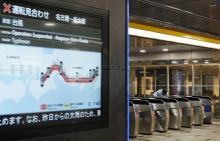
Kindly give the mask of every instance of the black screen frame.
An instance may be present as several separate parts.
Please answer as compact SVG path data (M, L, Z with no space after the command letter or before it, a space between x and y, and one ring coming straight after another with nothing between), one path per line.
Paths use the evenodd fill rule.
M62 10L78 12L81 14L85 14L87 16L97 17L102 19L102 43L103 41L102 50L102 70L101 93L101 109L102 115L100 120L96 121L91 120L91 121L79 123L74 123L67 125L56 126L38 127L36 126L20 130L11 128L7 128L3 130L1 130L0 134L0 138L3 140L11 140L29 138L47 136L61 134L66 133L77 132L81 131L98 129L103 128L108 128L109 126L109 11L107 10L99 9L82 5L75 3L63 2L65 1L54 3L45 3L45 1L39 2L31 2L27 0L23 0L22 3L26 4L30 5L32 4L36 6L42 6L46 8L51 8L59 10ZM12 2L16 2L15 0L11 0ZM18 3L21 3L19 0ZM59 6L56 4L59 3Z

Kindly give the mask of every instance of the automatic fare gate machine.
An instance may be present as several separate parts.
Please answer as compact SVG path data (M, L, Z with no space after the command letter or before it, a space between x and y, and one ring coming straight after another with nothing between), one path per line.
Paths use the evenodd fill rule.
M189 100L185 98L171 97L172 98L176 100L177 100L178 103L180 108L182 111L182 121L181 125L182 127L186 127L191 128L192 126L193 116L194 112L193 114L193 108L192 110L190 102Z
M136 110L138 111L139 115L139 133L142 134L153 134L155 125L155 117L154 110L153 112L151 105L150 107L150 103L146 100L136 99L131 99L130 101L135 104Z
M136 137L138 135L139 125L139 115L138 111L137 111L134 103L130 102L129 103L129 109L130 107L129 112L129 119L130 119L129 123L130 127L128 128L130 128L130 132L129 136L132 137Z
M212 120L214 116L214 106L212 98L211 98L207 96L192 96L194 97L198 97L201 101L204 107L204 122L202 123L207 124L212 124Z
M179 129L181 128L182 118L182 112L181 108L180 108L178 103L177 100L169 98L158 98L156 99L160 99L164 101L165 103L166 108L169 110L169 127L167 128L172 129Z
M201 100L199 98L195 97L194 97L188 96L190 97L186 97L189 101L190 99L191 106L193 109L194 114L193 119L193 120L192 124L195 125L201 126L203 125L204 117L204 106L202 104Z
M150 104L155 113L156 120L155 121L155 131L162 132L166 132L168 130L169 122L169 112L166 108L165 103L161 100L153 98L143 98L150 102Z

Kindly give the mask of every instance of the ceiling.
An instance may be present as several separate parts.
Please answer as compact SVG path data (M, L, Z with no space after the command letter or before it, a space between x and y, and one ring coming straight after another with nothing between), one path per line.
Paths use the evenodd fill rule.
M200 32L201 32L219 37L220 37L220 0L131 0L130 6L130 10L131 20L133 16L134 17L139 17L134 19L140 19L141 20L146 19L154 21L158 21L176 26L194 30Z

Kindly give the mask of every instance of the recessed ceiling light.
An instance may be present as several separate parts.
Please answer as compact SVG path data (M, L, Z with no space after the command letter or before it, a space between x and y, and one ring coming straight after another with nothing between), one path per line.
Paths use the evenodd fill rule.
M47 22L49 23L45 23L45 26L55 26L55 23Z
M205 62L205 64L209 64L211 62Z
M184 62L184 64L190 64L188 62Z
M166 48L165 48L163 49L162 50L162 51L167 52L170 50Z
M209 5L210 8L216 7L216 5L214 4Z
M193 60L193 63L198 63L198 60Z
M175 61L171 61L172 64L177 64L179 62Z
M138 51L141 53L146 53L146 50L142 49Z
M204 60L205 62L209 62L209 60Z
M188 63L189 61L188 60L184 60L184 63Z

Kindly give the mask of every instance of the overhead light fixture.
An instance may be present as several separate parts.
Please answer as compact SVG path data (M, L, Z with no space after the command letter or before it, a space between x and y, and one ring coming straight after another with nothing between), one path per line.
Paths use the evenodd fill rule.
M195 63L198 63L198 60L194 60L191 62Z
M209 5L210 8L216 7L216 5L214 4Z
M184 60L184 64L189 64L189 61L188 60Z
M211 61L207 59L205 60L204 61L205 64L209 64L210 62Z
M185 37L181 37L172 35L169 35L161 33L155 32L139 29L133 28L129 28L129 35L141 37L153 39L156 39L166 41L180 43L184 44L197 46L211 48L216 49L220 49L220 44L209 42L193 39Z
M141 53L146 53L146 50L142 49L138 51Z
M162 51L167 52L170 50L166 48L165 48L163 49L162 50Z
M55 26L55 23L50 22L48 22L44 24L46 25L44 26Z
M177 64L179 62L175 61L171 61L172 64Z

